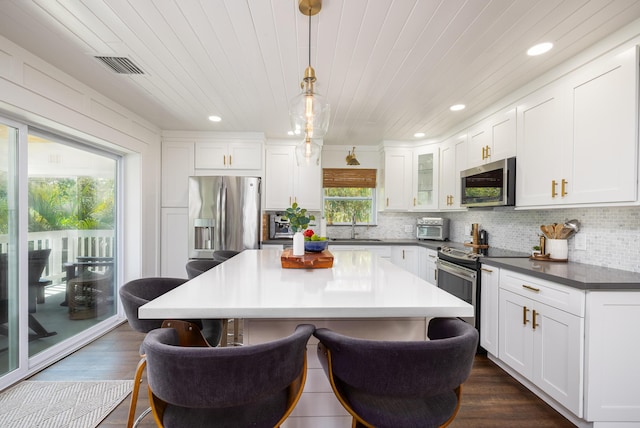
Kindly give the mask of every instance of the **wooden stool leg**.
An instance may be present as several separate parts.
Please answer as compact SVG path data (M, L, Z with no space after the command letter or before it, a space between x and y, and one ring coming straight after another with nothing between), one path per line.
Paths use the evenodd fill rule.
M132 391L129 412L127 422L127 428L132 428L134 423L135 414L138 396L143 372L146 366L146 358L142 356L137 366L134 379L134 383Z
M223 319L222 322L222 330L220 342L220 347L226 347L228 339L227 340L228 332L228 319Z

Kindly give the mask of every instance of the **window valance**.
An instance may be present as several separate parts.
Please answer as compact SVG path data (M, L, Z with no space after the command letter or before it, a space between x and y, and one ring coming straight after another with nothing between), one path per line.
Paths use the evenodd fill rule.
M376 169L361 169L333 168L323 168L323 188L376 188Z

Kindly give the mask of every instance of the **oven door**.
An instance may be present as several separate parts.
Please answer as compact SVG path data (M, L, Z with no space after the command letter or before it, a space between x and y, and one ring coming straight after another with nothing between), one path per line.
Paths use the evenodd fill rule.
M442 289L474 306L474 313L477 314L476 297L477 299L477 271L443 260L439 259L436 263L437 267L437 286ZM470 318L462 318L466 321L478 328L477 321L477 316Z

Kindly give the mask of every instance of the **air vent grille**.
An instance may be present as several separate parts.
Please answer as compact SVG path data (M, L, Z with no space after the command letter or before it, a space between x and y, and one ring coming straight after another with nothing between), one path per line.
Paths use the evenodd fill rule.
M95 58L102 62L108 67L115 72L119 74L144 74L144 71L129 59L125 57L96 56Z

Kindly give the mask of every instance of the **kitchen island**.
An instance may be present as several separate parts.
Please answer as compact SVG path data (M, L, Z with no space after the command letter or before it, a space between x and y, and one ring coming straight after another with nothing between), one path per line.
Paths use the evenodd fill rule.
M282 269L280 260L281 250L246 250L241 253L140 308L139 313L140 318L162 319L217 318L244 318L244 343L249 345L276 339L290 334L298 323L310 323L318 327L327 327L345 334L363 338L393 340L426 340L427 323L431 317L473 317L472 306L366 250L335 252L333 267L329 269ZM303 395L292 415L285 423L284 427L350 427L351 419L335 398L316 356L316 342L313 337L308 346L308 376Z

